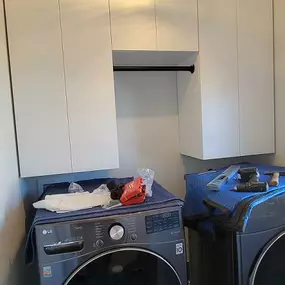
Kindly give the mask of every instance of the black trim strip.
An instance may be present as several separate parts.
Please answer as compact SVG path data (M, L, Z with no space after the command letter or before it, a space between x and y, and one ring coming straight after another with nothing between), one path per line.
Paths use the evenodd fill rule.
M228 215L232 212L229 209L213 201L208 199L204 199L203 202L204 205L212 212L216 210L217 209L221 210L224 213L222 214L226 214Z

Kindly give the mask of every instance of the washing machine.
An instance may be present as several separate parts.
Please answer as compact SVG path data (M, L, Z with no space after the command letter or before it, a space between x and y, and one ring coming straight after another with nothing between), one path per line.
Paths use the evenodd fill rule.
M160 209L130 214L89 219L38 225L35 229L36 237L37 259L41 285L77 285L81 284L116 285L187 285L185 247L183 225L181 215L181 206Z

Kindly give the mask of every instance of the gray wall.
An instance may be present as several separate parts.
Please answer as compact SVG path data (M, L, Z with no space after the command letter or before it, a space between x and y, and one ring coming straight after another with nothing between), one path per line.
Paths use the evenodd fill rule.
M24 233L24 220L25 220L22 201L20 193L15 140L11 99L7 57L5 33L4 26L3 11L2 0L0 3L0 285L7 284L6 281L10 268L10 262L12 265ZM14 271L12 271L13 275L18 274Z

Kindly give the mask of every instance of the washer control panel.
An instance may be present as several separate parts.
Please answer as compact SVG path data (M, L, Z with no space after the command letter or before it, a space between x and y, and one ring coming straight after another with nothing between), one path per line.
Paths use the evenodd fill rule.
M171 212L161 213L153 215L150 215L145 217L146 231L147 234L152 234L170 230L178 228L180 228L180 218L179 211L173 211Z
M183 238L182 222L181 211L181 207L173 207L122 215L110 216L93 219L78 220L74 221L40 225L36 225L36 245L39 258L43 263L50 262L55 262L80 256L85 256L89 253L93 253L96 251L101 251L113 246L162 243L175 241Z

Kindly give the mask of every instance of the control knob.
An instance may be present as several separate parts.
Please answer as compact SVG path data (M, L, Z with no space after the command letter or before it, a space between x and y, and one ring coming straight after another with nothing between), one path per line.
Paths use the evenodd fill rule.
M123 226L119 225L115 225L113 226L112 226L109 232L109 234L111 238L112 239L117 241L121 239L124 235L125 230L124 230Z

